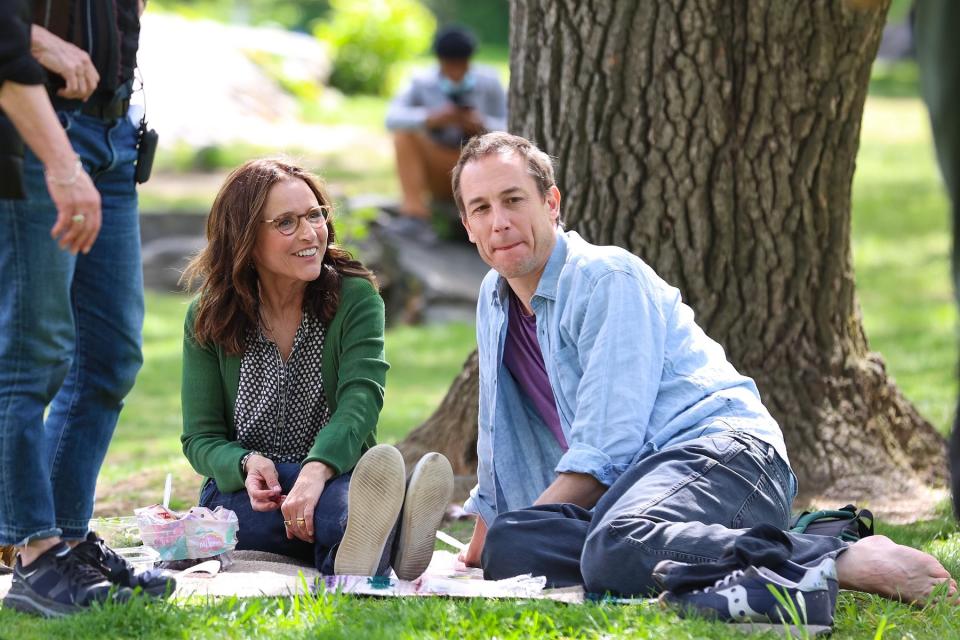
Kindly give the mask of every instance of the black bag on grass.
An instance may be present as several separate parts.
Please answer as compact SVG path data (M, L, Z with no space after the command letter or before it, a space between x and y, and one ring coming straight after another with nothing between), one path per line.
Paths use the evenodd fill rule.
M791 520L789 532L838 537L844 541L855 542L874 533L874 518L871 512L865 509L858 511L856 506L849 504L839 509L833 510L805 511Z

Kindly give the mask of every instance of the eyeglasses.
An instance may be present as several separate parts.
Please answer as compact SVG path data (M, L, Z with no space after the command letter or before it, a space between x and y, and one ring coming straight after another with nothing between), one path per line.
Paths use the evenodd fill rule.
M305 213L301 214L287 214L274 219L263 220L262 223L271 223L275 229L285 236L289 236L296 232L300 225L300 220L305 218L307 223L315 229L321 228L325 225L329 212L329 208L324 206L311 209Z

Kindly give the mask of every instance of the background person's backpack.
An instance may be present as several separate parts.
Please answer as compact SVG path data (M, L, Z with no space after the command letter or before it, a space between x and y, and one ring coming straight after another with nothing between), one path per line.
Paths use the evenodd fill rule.
M858 511L856 506L849 504L839 509L833 510L805 511L791 520L789 532L838 537L843 540L853 542L874 534L874 518L871 512L865 509Z

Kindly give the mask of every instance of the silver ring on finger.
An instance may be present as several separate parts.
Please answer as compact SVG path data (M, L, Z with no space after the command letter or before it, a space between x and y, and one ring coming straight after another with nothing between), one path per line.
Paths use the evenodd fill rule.
M84 224L85 220L85 213L77 213L71 217L71 222L75 224Z

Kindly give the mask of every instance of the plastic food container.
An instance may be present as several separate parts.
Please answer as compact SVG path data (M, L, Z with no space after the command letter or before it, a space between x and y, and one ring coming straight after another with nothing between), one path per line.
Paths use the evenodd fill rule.
M134 547L142 544L136 516L124 516L122 517L105 517L91 519L88 528L97 533L112 549Z
M149 546L140 545L142 546L119 548L113 550L134 566L137 570L142 571L153 568L161 559L159 553Z

